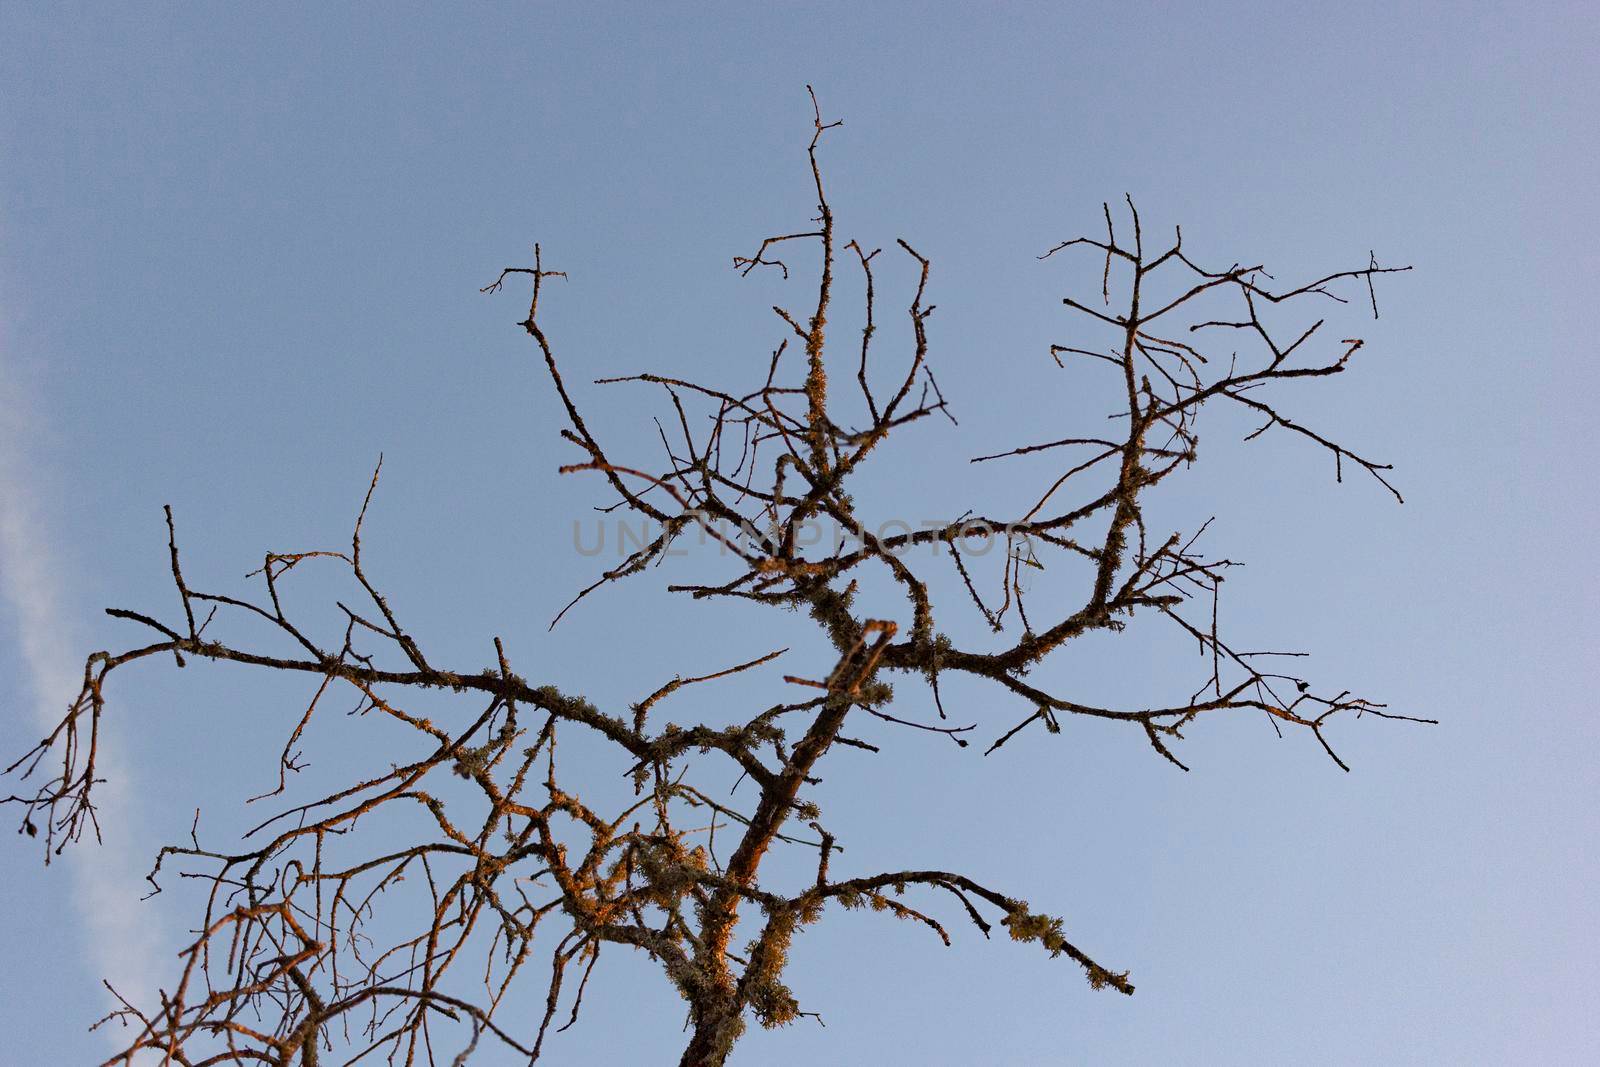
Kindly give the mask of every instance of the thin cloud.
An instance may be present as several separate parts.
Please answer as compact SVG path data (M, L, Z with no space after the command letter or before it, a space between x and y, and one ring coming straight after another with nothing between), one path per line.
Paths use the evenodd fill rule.
M30 702L37 727L46 731L55 725L82 683L82 654L88 650L64 615L62 570L50 547L56 542L42 508L42 489L23 446L32 436L27 413L39 408L27 402L16 374L0 355L0 462L0 604L11 617L24 674L23 695ZM102 726L98 768L108 781L96 788L104 840L99 846L90 838L67 849L60 862L71 883L71 899L77 912L87 971L109 982L134 1003L146 1009L159 1002L154 979L162 956L154 906L139 904L148 857L142 861L131 852L128 828L136 824L133 782L126 767L119 764L114 722ZM127 1037L120 1026L103 1027L107 1040L120 1047Z

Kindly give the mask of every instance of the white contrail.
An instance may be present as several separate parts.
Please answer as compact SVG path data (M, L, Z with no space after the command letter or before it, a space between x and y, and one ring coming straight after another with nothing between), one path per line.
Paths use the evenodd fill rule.
M88 650L62 615L62 575L50 547L57 542L44 516L39 481L23 452L30 435L29 415L38 405L26 402L14 367L8 367L0 340L0 610L10 614L25 675L24 698L30 700L36 721L8 733L19 739L54 727L81 686L83 656ZM148 858L141 864L130 850L130 829L138 824L128 770L118 763L114 722L102 725L97 772L108 780L96 788L104 842L98 846L91 837L67 849L48 877L64 873L71 881L72 901L80 919L78 932L91 976L108 980L121 994L146 1011L158 1004L156 989L162 958L154 904L139 905ZM127 1033L114 1023L101 1030L113 1044L123 1048Z

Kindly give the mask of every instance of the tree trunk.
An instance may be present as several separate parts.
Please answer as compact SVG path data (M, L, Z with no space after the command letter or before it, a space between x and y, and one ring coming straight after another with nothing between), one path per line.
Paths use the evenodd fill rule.
M702 1011L695 1024L691 1039L680 1061L679 1067L723 1067L741 1030L741 1011L737 1005L729 1003Z

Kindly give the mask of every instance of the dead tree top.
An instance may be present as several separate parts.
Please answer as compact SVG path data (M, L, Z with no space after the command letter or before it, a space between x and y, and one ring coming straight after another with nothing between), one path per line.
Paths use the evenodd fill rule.
M613 509L647 518L659 534L576 594L574 601L646 571L687 533L716 541L728 571L718 582L668 586L680 595L804 610L832 644L834 660L774 677L775 697L734 726L656 724L656 708L686 690L773 666L785 648L724 668L698 663L626 708L608 708L518 675L499 637L490 669L452 670L431 660L362 565L362 528L379 476L375 470L347 549L266 554L255 600L202 591L185 576L170 508L166 516L179 619L111 609L146 632L144 644L87 657L81 691L56 729L7 770L38 787L6 798L52 856L97 826L93 799L106 683L112 671L144 659L220 661L305 678L310 695L277 759L276 787L256 801L285 795L313 717L336 700L405 727L418 742L410 755L353 758L346 787L278 811L229 848L202 848L198 834L160 851L151 883L173 866L205 888L204 915L158 1005L126 1003L110 1017L130 1036L121 1064L152 1051L168 1064L313 1063L336 1048L400 1063L461 1062L485 1040L533 1060L559 1018L571 1027L601 949L629 947L657 961L689 1007L687 1064L722 1063L749 1014L771 1027L807 1014L781 979L792 936L832 904L881 910L950 936L921 897L936 889L986 936L995 924L1079 965L1093 986L1133 992L1127 975L1097 962L1067 938L1061 922L965 874L941 869L836 872L840 841L808 792L833 747L879 750L844 730L859 715L967 743L987 731L986 756L1032 727L1055 733L1066 715L1124 722L1175 767L1184 730L1230 711L1310 734L1343 770L1327 729L1339 717L1409 719L1350 691L1322 691L1287 667L1300 654L1252 650L1219 633L1216 603L1230 561L1197 548L1204 530L1150 531L1144 507L1159 486L1197 461L1196 415L1209 402L1237 406L1261 423L1331 453L1336 479L1353 470L1399 500L1389 467L1286 413L1279 393L1348 371L1364 343L1312 316L1378 309L1376 279L1411 268L1367 265L1281 285L1259 263L1214 269L1191 257L1180 230L1149 251L1131 198L1120 230L1107 203L1104 234L1061 241L1039 258L1091 254L1102 268L1099 297L1061 299L1092 336L1050 346L1056 367L1112 374L1120 400L1107 433L1053 433L971 459L981 464L1048 452L1062 457L1026 508L881 537L851 494L852 480L890 435L935 416L955 420L930 364L931 262L903 239L890 251L909 266L909 350L887 357L874 346L883 309L875 273L884 250L840 238L818 154L832 123L816 108L807 156L817 203L810 227L767 238L733 267L792 275L783 250L804 243L822 254L802 312L774 306L781 335L753 384L726 387L646 372L598 380L658 388L668 404L656 459L615 458L570 393L540 311L553 278L536 244L532 267L506 267L485 293L521 279L531 291L524 329L564 409L574 460L559 469L598 477ZM1155 707L1100 706L1030 681L1029 670L1075 638L1147 617L1178 629L1204 654L1198 687ZM620 811L597 811L558 776L557 734L580 729L619 750L631 767L634 801ZM284 588L293 571L332 564L346 569L365 601L340 608L343 630L321 636L295 620ZM1013 696L1021 714L1002 723L950 724L939 683L953 674L978 678ZM510 1020L496 1009L533 953L539 926L551 926L543 1017ZM945 636L929 585L955 579L992 638L969 648ZM1020 574L1055 557L1076 561L1089 579L1071 602L1028 603ZM762 858L778 845L813 852L815 879L797 887L764 884ZM703 759L727 759L752 786L741 797L711 797L693 778ZM828 352L830 307L847 285L865 310L865 329ZM418 689L456 692L469 708L446 723L406 710L406 693ZM374 850L362 830L382 813L410 821L410 847ZM222 633L239 614L267 624L280 640L271 648L239 644ZM860 606L859 578L876 567L893 579L900 601ZM888 680L908 676L927 683L930 715L896 703ZM982 567L963 549L978 535L1003 539L1004 554ZM1268 324L1265 308L1283 305L1311 312L1290 331ZM820 520L849 532L849 542L817 544L802 534ZM904 550L922 544L941 551L915 560ZM1216 318L1219 297L1236 310Z

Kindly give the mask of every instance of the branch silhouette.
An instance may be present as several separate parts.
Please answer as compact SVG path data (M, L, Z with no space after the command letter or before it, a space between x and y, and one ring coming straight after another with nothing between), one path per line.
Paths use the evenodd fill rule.
M414 753L311 801L283 807L225 849L202 848L197 831L156 856L153 886L173 867L205 889L203 917L158 1005L123 1004L107 1019L127 1026L128 1049L106 1062L318 1064L336 1048L393 1063L463 1063L488 1042L533 1062L579 1016L585 986L603 951L637 950L656 962L688 1005L683 1065L723 1064L750 1017L772 1028L808 1015L783 978L793 936L833 907L870 909L915 922L949 944L942 901L988 937L995 926L1078 966L1093 986L1132 994L1130 978L1069 941L1062 921L967 874L939 869L835 872L842 847L810 792L834 746L880 750L843 732L859 716L968 743L965 734L987 730L989 758L1030 729L1056 733L1069 715L1123 722L1177 768L1184 730L1223 713L1262 714L1275 728L1307 731L1342 770L1327 727L1339 717L1419 720L1347 691L1323 692L1281 664L1300 654L1250 650L1219 632L1216 605L1230 560L1197 549L1205 529L1154 536L1145 523L1146 501L1198 459L1197 415L1206 404L1229 405L1308 442L1400 499L1389 466L1286 414L1276 393L1346 372L1363 341L1331 341L1326 317L1280 331L1263 309L1323 302L1339 315L1349 287L1364 290L1377 317L1376 281L1410 267L1366 266L1279 288L1260 265L1206 269L1188 254L1181 232L1151 253L1131 198L1123 234L1104 204L1105 236L1062 240L1040 258L1086 253L1102 259L1100 305L1063 297L1086 336L1050 348L1056 364L1077 373L1112 373L1119 399L1110 436L1076 433L976 456L972 463L1062 457L1021 508L885 535L850 491L888 436L950 409L930 367L931 261L902 239L891 257L839 238L818 152L832 130L815 97L808 160L817 202L813 227L766 238L734 268L792 270L776 253L805 244L821 251L804 314L774 307L783 331L758 384L728 387L648 372L599 379L598 385L659 389L670 409L659 458L618 461L579 411L540 317L549 271L537 244L532 267L507 267L484 293L524 279L531 289L524 329L564 411L575 458L561 472L598 478L612 508L639 516L660 532L579 592L572 603L661 562L686 533L716 540L727 572L714 582L669 585L685 596L802 610L829 641L832 658L772 679L779 696L734 726L659 724L661 706L732 676L774 671L786 648L733 664L698 663L626 708L602 709L581 696L520 677L499 637L487 669L446 669L427 654L363 566L362 531L383 463L374 472L347 548L265 555L254 600L203 591L184 574L176 525L168 508L168 557L182 616L171 625L146 612L109 611L146 631L143 644L87 657L80 693L56 728L6 771L36 786L6 799L52 857L97 827L97 754L110 674L143 659L229 663L305 680L313 692L277 758L276 787L253 801L280 797L304 765L299 748L309 724L337 699L410 735ZM1075 639L1146 619L1175 628L1205 654L1199 687L1156 707L1103 707L1029 681L1029 670ZM626 758L633 797L618 810L593 803L561 774L556 742L573 730L598 740ZM329 565L346 571L363 599L336 605L344 625L324 635L291 612L285 588L292 572ZM946 726L939 680L953 674L981 679L1024 709L1003 721ZM874 270L896 256L908 273L909 351L887 361L875 347L881 300ZM828 331L840 251L858 274L866 328L830 361ZM960 645L940 631L931 584L954 579L991 634L986 644ZM1087 568L1085 588L1067 603L1027 604L1022 572L1060 558ZM536 958L545 967L544 1013L535 1021L500 1010L508 992ZM815 859L815 878L797 888L763 880L764 861L779 847ZM715 801L695 777L708 760L728 760L754 794ZM940 721L892 713L896 677L926 681ZM444 723L405 707L427 690L454 694L468 710ZM862 606L861 577L882 570L899 599ZM408 827L410 846L391 849L367 830L382 815ZM245 618L277 635L278 647L221 636ZM1003 540L998 570L978 566L972 541ZM849 539L819 545L807 529L831 522ZM913 561L913 546L942 550Z

